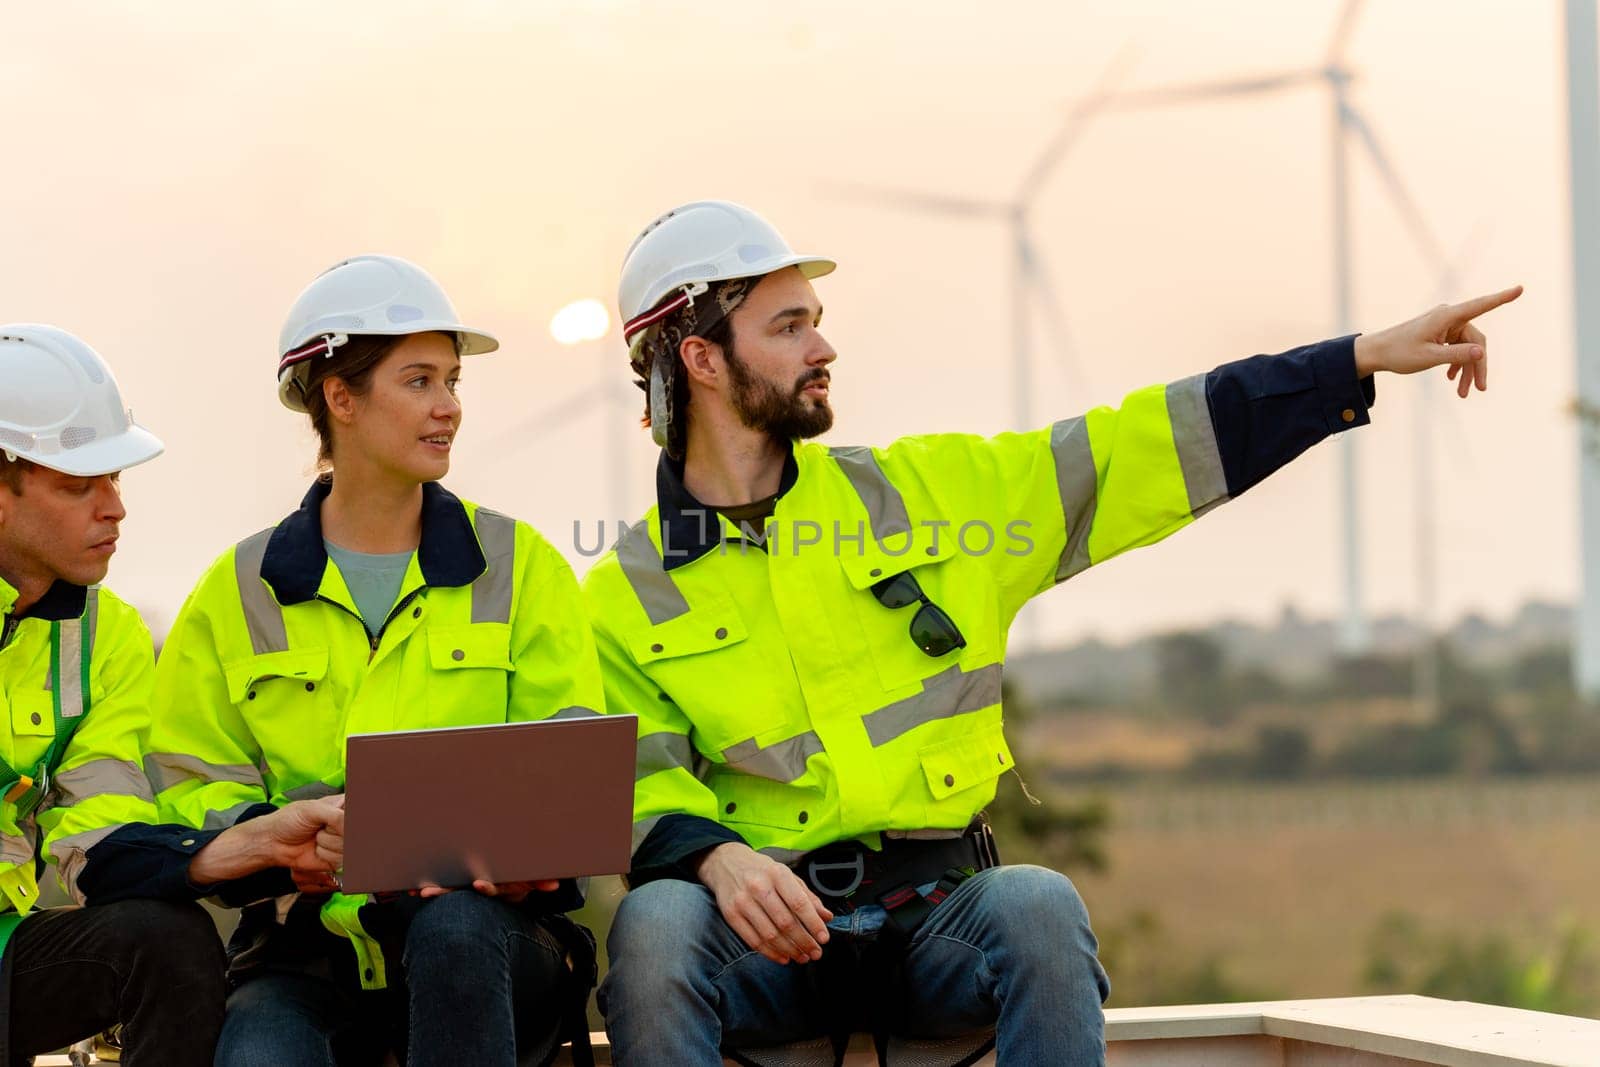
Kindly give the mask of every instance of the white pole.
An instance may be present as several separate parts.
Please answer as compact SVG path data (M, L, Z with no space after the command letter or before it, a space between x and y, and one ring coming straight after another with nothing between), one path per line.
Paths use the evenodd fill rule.
M1012 207L1013 266L1011 302L1013 354L1013 429L1021 433L1031 429L1031 371L1028 326L1028 294L1032 276L1031 249L1028 243L1024 210L1020 204ZM1019 618L1023 648L1029 651L1039 649L1042 640L1038 606L1029 611L1025 607Z
M1416 498L1415 551L1418 644L1414 656L1414 691L1422 721L1432 721L1438 714L1441 684L1439 651L1437 645L1436 627L1437 556L1432 436L1433 402L1429 388L1413 389L1416 398L1415 425Z
M1600 80L1597 76L1597 28L1595 0L1565 0L1573 276L1574 342L1579 406L1580 552L1581 583L1574 654L1575 686L1580 694L1591 699L1600 698L1600 547L1594 543L1600 536L1600 427L1593 416L1600 408Z
M1030 429L1031 407L1031 373L1027 313L1028 303L1028 290L1031 278L1031 253L1025 230L1026 223L1021 208L1016 208L1012 217L1014 252L1012 287L1012 327L1014 356L1013 379L1013 430L1024 432Z
M1340 440L1340 499L1342 514L1344 598L1344 612L1340 634L1341 650L1349 655L1366 652L1370 643L1363 602L1357 455L1355 435L1346 433ZM1346 93L1347 77L1341 69L1330 74L1334 111L1332 128L1334 273L1335 299L1335 333L1341 337L1353 331L1351 304L1352 279L1346 123Z

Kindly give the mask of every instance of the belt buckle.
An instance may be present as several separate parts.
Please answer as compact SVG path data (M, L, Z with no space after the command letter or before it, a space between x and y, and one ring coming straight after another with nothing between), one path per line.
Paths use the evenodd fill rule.
M834 851L829 847L818 851L816 855L805 862L806 879L810 886L821 895L838 898L847 898L859 888L865 876L865 859L864 850L857 848L844 848ZM822 876L822 872L841 872L850 871L850 880L840 889L826 884ZM843 852L851 855L848 860L832 860L827 857L838 855Z

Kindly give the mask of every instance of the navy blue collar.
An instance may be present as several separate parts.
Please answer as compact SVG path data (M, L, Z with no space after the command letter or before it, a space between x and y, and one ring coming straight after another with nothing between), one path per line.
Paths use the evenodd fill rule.
M17 617L61 621L79 619L86 609L87 588L83 586L74 584L58 578L52 584L43 596Z
M721 543L721 527L715 509L698 501L684 484L684 461L672 459L663 449L658 462L657 487L660 532L663 549L664 570L669 571L693 562ZM798 467L792 443L780 476L779 497L785 495L798 481Z
M312 485L298 509L278 524L268 541L261 567L261 577L270 585L280 604L291 605L315 599L327 564L319 507L331 490L331 480L319 480ZM486 571L487 565L471 522L460 500L440 485L432 482L422 485L421 536L417 556L424 579L429 586L465 587Z

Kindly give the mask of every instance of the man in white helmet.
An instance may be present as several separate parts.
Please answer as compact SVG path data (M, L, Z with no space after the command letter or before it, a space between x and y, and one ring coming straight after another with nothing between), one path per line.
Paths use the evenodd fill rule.
M584 588L606 678L608 709L641 719L631 890L615 917L601 1001L618 1061L714 1065L723 1054L870 1028L884 1041L944 1038L949 1062L992 1040L1004 1065L1102 1063L1105 980L1084 905L1067 877L1038 867L1001 865L981 813L1014 761L1002 729L1000 679L1010 621L1029 598L1114 555L1159 540L1244 491L1324 437L1367 422L1375 371L1410 373L1447 364L1462 393L1486 386L1485 339L1469 320L1517 296L1517 289L1434 311L1392 329L1238 361L1026 434L915 436L875 449L808 443L830 427L834 350L818 331L823 309L811 283L834 262L794 252L767 221L735 203L689 203L657 219L635 240L622 269L621 304L633 367L648 395L646 421L660 446L656 504L587 575Z
M53 1049L109 1028L120 1027L124 1063L152 1065L209 1064L223 1013L223 959L213 923L193 900L270 858L298 869L327 868L316 854L317 833L342 827L342 812L326 800L225 833L158 825L141 749L147 725L154 667L151 637L134 608L101 586L125 517L119 472L159 456L163 444L131 419L110 369L89 345L54 326L0 325L0 895L0 1065ZM38 870L48 859L78 908L38 910Z

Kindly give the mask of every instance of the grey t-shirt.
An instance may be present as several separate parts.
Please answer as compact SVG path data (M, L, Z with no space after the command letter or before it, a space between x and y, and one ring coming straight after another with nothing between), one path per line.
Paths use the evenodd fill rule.
M324 539L325 551L341 573L369 634L376 634L381 630L398 597L412 553L369 554L351 551Z

